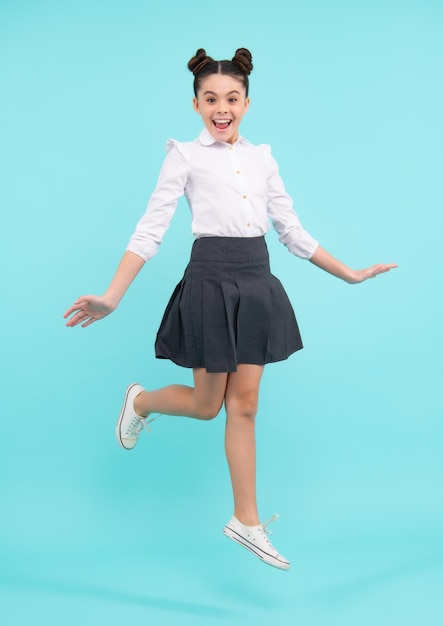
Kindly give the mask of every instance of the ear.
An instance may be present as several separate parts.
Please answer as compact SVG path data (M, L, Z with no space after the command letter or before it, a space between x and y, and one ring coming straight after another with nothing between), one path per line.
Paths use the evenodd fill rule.
M195 112L200 115L200 111L198 103L198 100L195 96L193 99L193 107Z
M250 105L250 98L248 98L250 97L246 98L245 103L245 114L248 110Z

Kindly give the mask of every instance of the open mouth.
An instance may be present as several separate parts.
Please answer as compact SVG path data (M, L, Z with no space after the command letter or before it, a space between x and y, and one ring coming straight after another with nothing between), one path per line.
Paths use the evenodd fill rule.
M232 122L232 120L226 119L221 119L217 120L214 120L213 123L215 127L219 130L225 130L229 127Z

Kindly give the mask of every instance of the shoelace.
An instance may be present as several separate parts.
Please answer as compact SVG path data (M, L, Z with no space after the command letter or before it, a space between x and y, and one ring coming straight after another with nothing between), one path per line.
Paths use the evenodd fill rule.
M269 520L265 522L261 522L262 535L271 549L275 550L275 549L267 536L273 534L273 531L269 530L268 527L271 523L279 518L279 515L275 514Z
M267 522L261 523L261 525L264 531L267 535L272 535L273 533L273 531L272 531L267 528L269 524L270 524L274 521L276 521L279 517L279 515L278 514L274 514Z
M130 438L135 437L137 438L140 433L144 428L147 432L151 432L149 426L153 421L157 419L158 415L149 419L143 419L135 415L132 418L127 428L124 436Z

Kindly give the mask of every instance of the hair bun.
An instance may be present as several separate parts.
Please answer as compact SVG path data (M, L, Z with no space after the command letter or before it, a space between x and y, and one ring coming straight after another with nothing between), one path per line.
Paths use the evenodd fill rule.
M246 76L250 74L253 68L252 60L252 56L249 50L244 48L237 49L233 58L232 57L232 62L239 67Z
M204 66L213 61L213 59L207 55L205 49L198 49L195 56L190 59L187 66L190 71L196 76Z

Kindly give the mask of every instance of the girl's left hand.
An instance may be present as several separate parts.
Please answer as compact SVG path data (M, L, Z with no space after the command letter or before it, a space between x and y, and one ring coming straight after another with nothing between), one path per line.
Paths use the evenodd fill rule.
M313 264L327 272L345 281L350 284L355 284L363 282L370 278L374 278L380 274L385 273L397 267L397 264L377 264L365 269L358 270L354 270L329 254L324 248L319 245L310 260Z
M351 274L347 280L348 283L353 284L359 283L363 282L368 279L374 278L380 274L385 273L393 269L398 267L397 264L394 264L377 264L365 269L357 270L353 270Z

